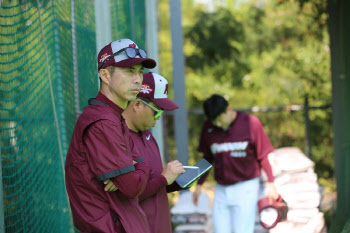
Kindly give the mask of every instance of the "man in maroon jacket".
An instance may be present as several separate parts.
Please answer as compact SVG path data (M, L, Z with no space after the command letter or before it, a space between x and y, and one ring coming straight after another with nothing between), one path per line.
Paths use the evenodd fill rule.
M224 233L254 233L255 216L257 204L259 183L259 178L261 174L261 168L263 168L267 175L270 187L268 195L270 198L277 199L279 194L276 191L271 167L269 162L267 156L273 149L271 142L266 134L260 121L257 117L241 112L234 111L228 106L228 102L221 95L213 95L204 102L204 110L207 120L203 126L200 138L198 151L203 153L205 159L214 165L215 179L217 183L215 189L215 195L213 207L213 223L215 232ZM196 204L201 191L201 186L204 182L208 174L207 172L198 182L197 188L193 195L193 200Z
M110 43L101 50L98 55L98 68L100 79L100 89L96 99L89 99L89 105L85 107L83 112L77 120L68 151L65 165L66 187L70 202L75 226L82 232L108 232L151 233L145 214L139 204L137 197L144 191L149 177L149 168L143 163L134 161L132 155L136 153L132 151L129 139L129 131L124 119L121 114L129 102L135 99L140 90L143 78L143 69L156 67L156 62L146 56L146 52L138 47L134 42L128 39L122 39ZM111 180L118 190L114 192L104 192L104 182L107 178Z
M123 113L123 115L130 130L131 138L131 143L138 153L134 157L135 161L141 154L143 160L151 169L149 180L144 191L139 197L140 205L146 214L150 228L153 233L168 233L172 232L170 217L170 210L167 196L167 192L175 191L181 189L174 181L178 175L185 172L184 168L180 162L176 160L169 163L163 168L159 149L157 143L149 129L154 126L163 111L172 111L179 107L167 97L168 87L168 83L166 79L160 75L155 73L145 73L141 89L136 100L130 102L128 106ZM117 188L112 184L107 184L105 190L113 191Z

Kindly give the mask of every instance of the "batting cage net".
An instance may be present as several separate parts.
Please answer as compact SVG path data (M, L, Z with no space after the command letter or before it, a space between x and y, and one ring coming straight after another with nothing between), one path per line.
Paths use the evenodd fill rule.
M95 4L109 4L112 40L120 38L129 38L135 41L140 47L145 45L145 6L143 1L104 0L2 0L0 10L0 143L1 150L0 183L0 200L0 232L73 232L74 230L64 183L64 164L66 154L77 117L87 103L88 99L97 95L99 84L97 66L96 25L95 20Z

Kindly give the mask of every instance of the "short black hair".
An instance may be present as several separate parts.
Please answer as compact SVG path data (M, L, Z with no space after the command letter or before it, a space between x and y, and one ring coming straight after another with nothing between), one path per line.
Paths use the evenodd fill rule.
M211 97L204 101L203 106L204 112L208 119L212 121L216 119L219 115L225 112L228 106L228 103L226 99L222 96L217 94L213 94Z

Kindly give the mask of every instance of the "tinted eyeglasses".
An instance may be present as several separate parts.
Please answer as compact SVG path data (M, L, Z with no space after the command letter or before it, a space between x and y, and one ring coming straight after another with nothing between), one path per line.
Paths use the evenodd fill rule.
M142 58L146 58L147 56L147 52L145 50L141 49L134 48L130 47L128 47L120 50L107 57L103 62L99 64L98 68L101 68L106 61L111 58L119 54L120 53L125 51L126 55L130 58L134 58L138 55Z
M138 98L141 102L149 107L153 110L155 111L155 113L154 118L158 118L163 112L163 110L159 109L158 109L155 107L154 107L146 102L139 98Z

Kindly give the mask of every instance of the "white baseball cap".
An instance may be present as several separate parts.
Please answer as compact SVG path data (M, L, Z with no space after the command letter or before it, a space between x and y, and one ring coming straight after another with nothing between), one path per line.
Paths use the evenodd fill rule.
M166 110L171 111L176 109L180 107L179 106L169 99L167 95L168 93L168 82L164 77L160 75L155 73L150 72L148 73L144 73L143 76L143 81L141 89L137 97L141 97L150 99L153 102L158 106L164 110Z

